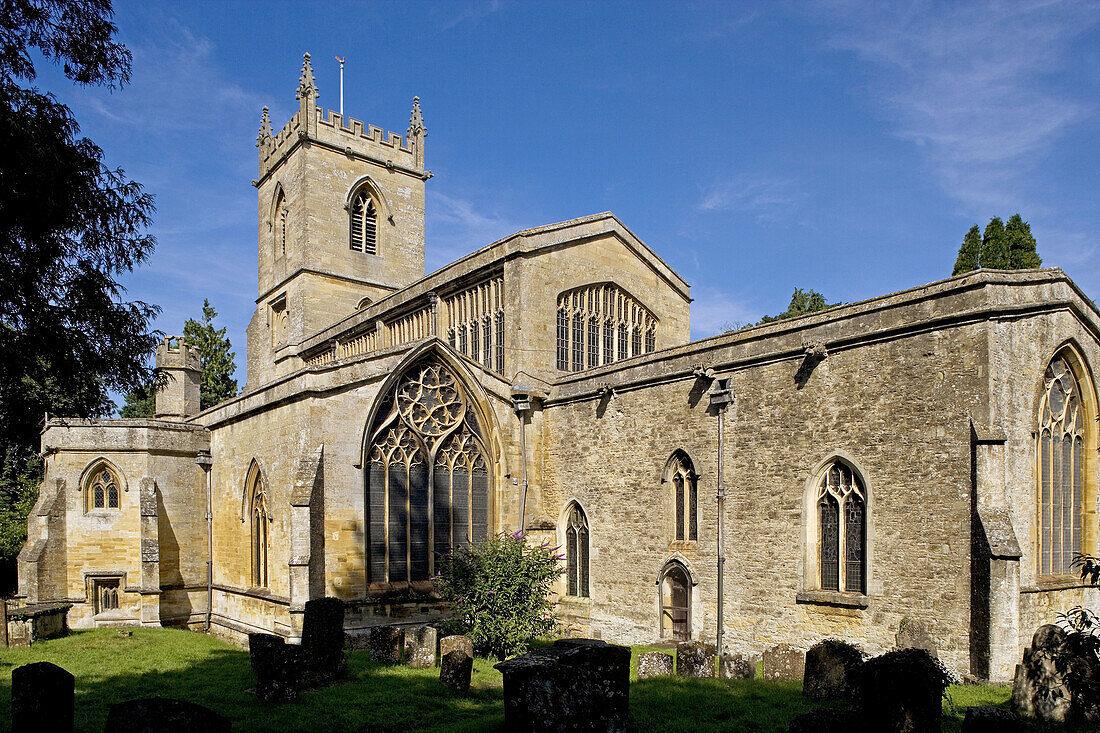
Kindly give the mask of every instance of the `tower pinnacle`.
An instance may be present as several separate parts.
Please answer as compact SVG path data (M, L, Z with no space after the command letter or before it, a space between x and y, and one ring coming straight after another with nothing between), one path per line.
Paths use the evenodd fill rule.
M272 131L269 114L269 108L265 105L262 109L261 121L256 146L262 148L271 143L272 135Z
M414 96L413 105L410 120L410 125L407 132L407 139L411 147L415 150L416 162L418 168L423 169L424 165L424 139L426 136L426 129L424 125L418 96Z

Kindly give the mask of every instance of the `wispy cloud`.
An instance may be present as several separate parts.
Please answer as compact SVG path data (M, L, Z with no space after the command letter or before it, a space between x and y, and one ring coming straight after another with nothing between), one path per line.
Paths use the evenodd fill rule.
M492 211L486 204L448 195L431 189L428 194L428 225L430 232L427 254L429 272L524 227L504 216Z
M1058 90L1051 77L1069 64L1074 41L1100 22L1100 5L1095 2L1064 2L1036 0L1020 2L994 0L966 3L917 2L904 5L866 0L841 0L817 6L838 27L831 39L835 47L851 51L868 63L870 100L900 136L921 147L945 192L973 210L998 211L1019 201L1026 174L1062 133L1093 111L1092 105Z
M504 5L503 0L475 0L464 2L448 2L432 9L431 17L441 30L446 31L467 22L476 22L487 16L500 10Z
M760 222L773 223L789 219L792 212L804 198L804 194L800 191L792 180L780 178L766 178L754 179L745 176L704 187L701 197L695 208L702 211L743 211L751 213Z
M694 301L691 306L691 339L704 338L715 335L747 323L758 321L759 315L750 310L745 303L739 301L723 290L707 286L698 286L691 288Z

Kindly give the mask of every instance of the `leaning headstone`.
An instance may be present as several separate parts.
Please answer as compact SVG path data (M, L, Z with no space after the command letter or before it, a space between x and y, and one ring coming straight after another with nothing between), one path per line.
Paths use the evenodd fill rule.
M715 646L701 641L685 641L677 644L677 655L676 674L682 676L696 678L710 678L715 676Z
M228 719L204 706L188 701L158 697L153 697L117 703L110 707L104 733L192 733L196 731L203 733L231 733L231 724Z
M470 637L462 635L451 635L441 638L439 646L439 653L441 657L452 651L459 650L463 651L468 656L473 658L474 654L473 643Z
M1062 671L1058 667L1057 663L1066 639L1066 634L1060 627L1049 624L1038 628L1033 637L1031 645L1024 650L1022 661L1016 668L1011 702L1013 710L1023 716L1034 717L1047 722L1063 722L1067 719L1072 699Z
M924 649L908 648L889 652L864 662L856 675L856 690L866 730L896 731L900 733L940 733L942 726L942 702L944 693L953 676L934 655Z
M346 668L345 658L344 605L343 601L337 598L326 597L309 600L305 604L301 648L306 683L312 686L326 684L343 675Z
M258 679L254 694L268 702L284 702L296 699L302 676L302 666L300 652L300 647L286 644L283 637L264 633L249 634L249 657L252 670Z
M396 626L379 626L371 628L370 634L370 656L372 661L387 664L396 664L400 662L403 636L403 628Z
M625 731L629 712L629 683L630 649L591 639L557 641L552 647L511 659L496 665L503 675L505 714L505 729L545 733L576 730Z
M842 641L829 639L815 645L806 653L803 683L803 696L815 700L838 699L849 699L855 691L855 677L863 661L863 653L856 647Z
M924 622L905 616L900 623L895 639L897 649L914 648L923 649L930 652L934 656L938 656L937 649L927 626Z
M972 706L967 708L964 720L961 729L962 733L1020 733L1022 729L1021 721L1015 713L1005 709L989 706Z
M756 675L758 658L754 655L734 653L723 653L719 659L719 677L726 679L754 679Z
M410 666L420 668L427 668L434 667L436 662L437 629L431 626L423 625L405 631L404 640L404 653L405 663Z
M73 675L59 666L44 661L28 664L12 670L11 693L11 722L13 731L59 731L63 733L72 733L74 725L74 703L75 681Z
M455 648L441 656L440 674L439 679L442 684L460 694L464 694L468 691L471 679L473 659L471 655L466 653L465 649Z
M800 650L789 645L782 643L765 651L763 655L763 678L767 680L776 680L799 681L803 680L805 669L805 654Z
M672 655L657 651L650 651L639 655L637 664L638 675L638 679L646 679L654 677L672 675L674 671L674 659Z
M788 727L788 733L850 733L854 731L868 730L860 724L861 722L856 712L848 710L826 709L817 709L797 716L791 721Z

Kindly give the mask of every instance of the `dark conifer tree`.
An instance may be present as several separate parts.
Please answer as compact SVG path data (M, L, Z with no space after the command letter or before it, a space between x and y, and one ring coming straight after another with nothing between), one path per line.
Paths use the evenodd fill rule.
M959 250L952 276L978 269L979 265L979 256L982 240L979 228L975 223L967 233Z
M1008 246L1002 221L999 217L995 217L990 220L983 234L979 257L979 266L987 269L1008 269L1010 264Z
M1042 267L1042 260L1036 251L1037 243L1031 232L1029 224L1023 220L1018 213L1012 216L1005 225L1005 236L1008 244L1010 264L1010 269L1028 269Z

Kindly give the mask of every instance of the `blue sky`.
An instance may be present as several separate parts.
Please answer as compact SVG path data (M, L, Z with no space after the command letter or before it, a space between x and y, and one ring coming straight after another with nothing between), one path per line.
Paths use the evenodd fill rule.
M121 91L72 88L56 70L42 66L38 82L72 107L85 133L105 150L108 165L120 166L156 196L158 249L146 267L124 278L128 297L156 303L164 309L155 327L174 334L211 299L237 350L238 380L244 384L244 333L256 298L256 133L263 104L278 128L293 114L302 53L311 52L323 107L338 107L338 66L333 55L345 56L345 114L403 134L414 94L421 97L427 131L427 258L429 271L513 231L610 209L691 283L694 337L713 335L725 325L783 311L795 287L816 289L832 301L850 302L947 277L969 225L1019 212L1032 226L1045 265L1062 267L1093 298L1100 296L1100 2L1071 2L569 3L486 2L116 3L116 23L133 56L133 82Z

